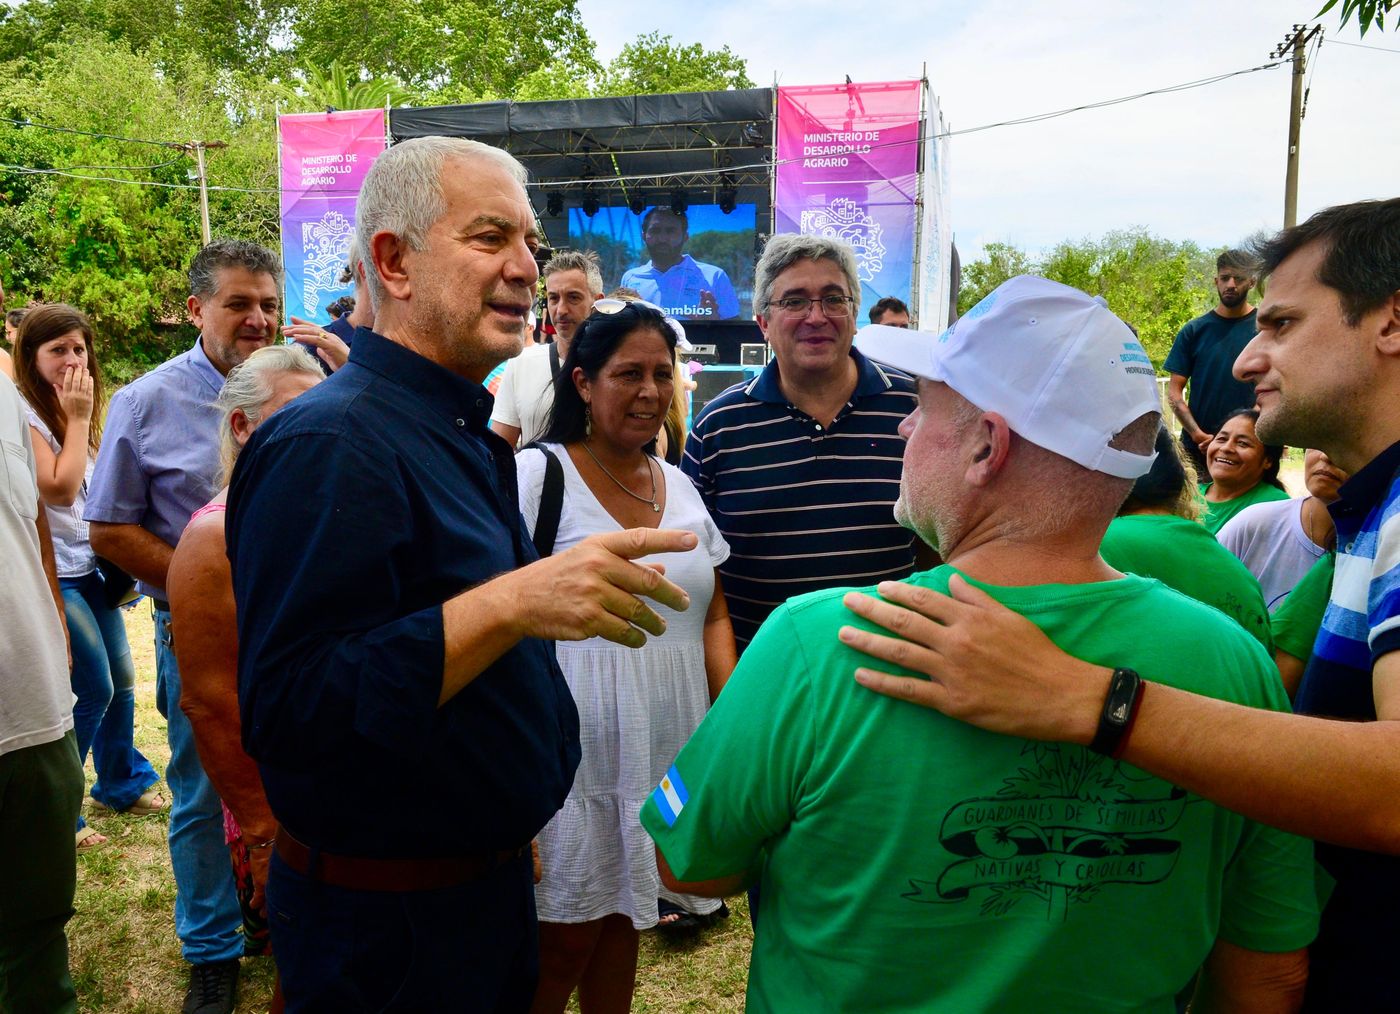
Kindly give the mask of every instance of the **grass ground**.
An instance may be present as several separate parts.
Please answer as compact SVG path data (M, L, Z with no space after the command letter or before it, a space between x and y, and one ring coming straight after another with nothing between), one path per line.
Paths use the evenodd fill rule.
M165 838L165 816L97 816L87 813L88 821L110 841L78 857L77 914L69 925L70 961L82 1011L91 1014L166 1014L179 1010L188 976L173 929L174 885ZM654 933L643 933L634 1011L650 1014L742 1010L752 935L742 898L730 918L692 942L673 943ZM144 602L125 615L137 673L136 744L161 772L168 758L164 721L155 707L155 671L150 610ZM244 960L239 1012L265 1012L272 989L273 969L268 959Z

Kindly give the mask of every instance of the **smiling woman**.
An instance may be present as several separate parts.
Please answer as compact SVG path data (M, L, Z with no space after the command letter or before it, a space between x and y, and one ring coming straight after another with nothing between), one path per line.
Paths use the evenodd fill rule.
M1240 409L1227 417L1206 449L1206 460L1211 480L1201 486L1208 507L1202 523L1214 534L1244 508L1258 503L1289 498L1278 477L1284 447L1263 444L1256 435L1257 409Z
M696 532L702 550L648 560L665 563L667 577L689 593L692 607L683 613L659 607L667 632L635 652L598 639L556 645L558 661L579 710L582 759L572 789L561 810L538 837L543 877L536 890L541 952L540 985L533 1010L562 1012L576 987L586 1010L623 1012L631 1008L640 930L658 925L658 896L679 904L683 897L663 892L652 846L639 822L639 809L717 695L737 660L733 634L715 568L730 552L691 483L680 471L651 453L673 392L675 333L661 312L645 304L601 301L577 331L555 381L553 412L542 443L523 449L517 460L521 511L542 552L561 551L592 535L627 528L687 529ZM552 457L562 473L562 499L545 495ZM704 915L719 908L717 899L684 898L685 908ZM540 535L552 510L557 512L557 534L551 547Z

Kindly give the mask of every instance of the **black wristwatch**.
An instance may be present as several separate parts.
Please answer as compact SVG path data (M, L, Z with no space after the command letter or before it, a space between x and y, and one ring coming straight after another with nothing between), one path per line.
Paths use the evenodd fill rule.
M1125 668L1117 668L1113 672L1094 740L1088 745L1091 750L1110 757L1117 757L1120 753L1137 712L1143 688L1143 681L1136 671Z

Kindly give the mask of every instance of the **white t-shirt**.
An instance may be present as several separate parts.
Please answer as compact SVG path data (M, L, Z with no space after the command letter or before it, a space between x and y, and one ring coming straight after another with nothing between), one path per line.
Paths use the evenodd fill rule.
M1220 543L1238 557L1259 581L1267 607L1271 612L1277 608L1325 551L1308 537L1302 524L1301 513L1306 497L1264 502L1246 507L1224 525L1216 535Z
M61 578L74 578L86 576L96 570L96 559L89 542L89 524L82 518L95 463L94 457L89 453L84 477L73 503L67 507L56 507L46 503L45 507L53 542L57 575ZM26 406L29 424L39 432L56 456L62 451L62 445L31 406Z
M516 357L508 362L496 395L491 420L520 429L520 436L517 446L522 447L537 439L546 428L553 403L553 374L550 351L554 346L550 344L529 345Z
M38 495L33 449L24 403L10 378L0 375L0 561L4 561L0 590L0 755L58 740L73 727L72 710L73 696L69 679L65 641L55 601L42 566L37 525Z

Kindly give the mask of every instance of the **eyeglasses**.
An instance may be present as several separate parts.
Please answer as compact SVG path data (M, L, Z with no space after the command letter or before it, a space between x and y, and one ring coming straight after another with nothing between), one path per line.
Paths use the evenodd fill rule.
M606 297L594 301L592 311L608 315L614 315L635 307L645 307L661 314L665 322L675 336L677 347L685 352L691 352L694 348L687 338L684 328L677 319L666 313L662 307L641 299L628 300Z
M791 296L771 301L766 305L780 308L786 315L793 317L804 317L809 313L811 306L815 303L819 305L823 314L829 318L850 316L856 300L850 296L834 294L827 294L815 299L803 296Z

